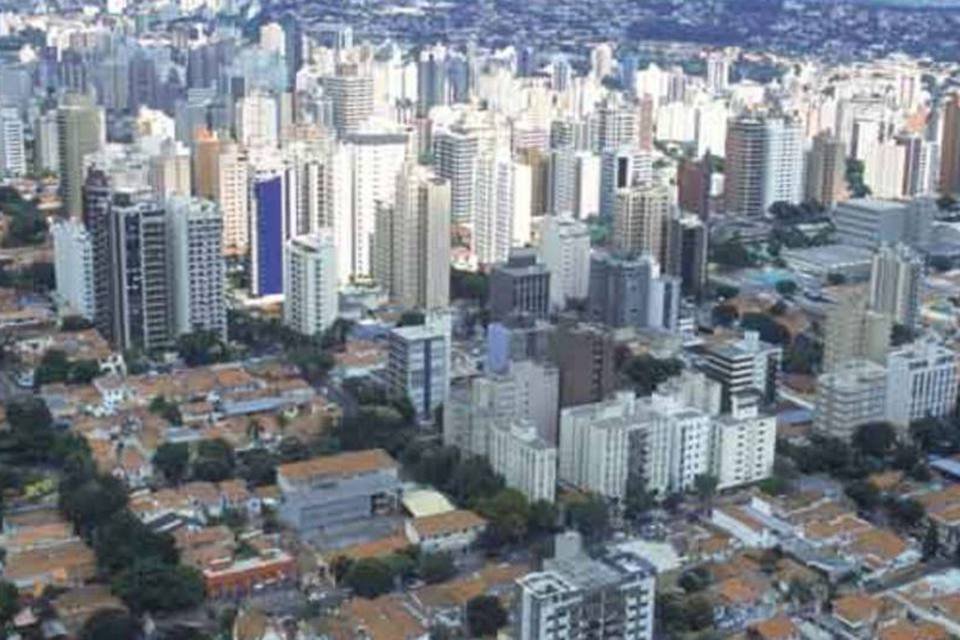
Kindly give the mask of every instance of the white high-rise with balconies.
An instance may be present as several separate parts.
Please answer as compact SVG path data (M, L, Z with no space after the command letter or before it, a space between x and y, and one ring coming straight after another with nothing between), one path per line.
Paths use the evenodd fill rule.
M886 414L889 421L905 431L913 421L926 417L942 417L953 413L956 407L958 390L958 369L957 354L952 350L931 341L912 343L890 353L887 362Z
M521 491L530 502L540 501L553 502L555 498L557 449L538 435L536 426L532 422L523 420L510 420L505 422L495 422L489 432L488 458L494 472L502 476L507 486Z
M585 224L567 215L545 216L540 228L539 249L540 260L546 265L551 274L550 301L553 308L564 309L568 301L587 299L590 279L590 255L591 247L589 230Z
M6 177L21 177L27 173L27 165L24 142L24 127L18 109L14 107L5 107L0 110L0 169Z
M52 227L56 286L56 298L64 314L78 315L92 321L95 313L93 247L91 235L79 220L65 220L56 222Z
M198 331L211 331L224 340L227 335L227 321L225 293L225 266L222 247L223 221L219 208L214 202L187 196L173 196L167 200L166 207L168 222L167 228L171 263L173 310L173 330L176 335Z
M309 235L294 237L285 243L284 254L283 290L284 294L283 317L285 325L304 335L320 335L332 325L338 316L339 304L337 282L336 252L332 230L325 229Z
M744 115L731 120L728 125L725 149L726 174L724 183L726 212L738 216L761 216L766 214L772 204L781 201L798 204L803 198L803 173L804 165L803 132L800 123L785 117Z

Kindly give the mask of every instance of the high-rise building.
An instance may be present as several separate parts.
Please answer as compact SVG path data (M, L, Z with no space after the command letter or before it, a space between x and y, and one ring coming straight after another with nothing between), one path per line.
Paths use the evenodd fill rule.
M803 198L803 133L799 122L782 117L744 115L731 120L728 125L725 154L725 205L728 215L749 216L761 216L766 214L772 204L781 201L798 204Z
M85 214L94 243L95 323L102 334L120 349L138 348L147 351L169 347L173 337L173 300L167 232L167 217L164 209L149 188L132 186L114 187L109 177L99 170L90 170L83 192Z
M507 421L493 423L489 431L488 459L494 472L503 477L506 486L516 489L523 493L530 502L540 501L553 502L555 498L557 449L538 434L536 426L531 421L512 419Z
M193 194L199 197L213 200L217 200L219 196L219 159L221 152L221 142L216 132L204 128L195 132L192 162L192 174Z
M34 126L34 165L39 170L56 172L60 170L58 124L58 112L54 109L40 115L36 120Z
M513 244L513 232L514 214L517 203L515 190L516 184L515 164L507 150L499 150L493 154L482 154L477 158L475 184L475 203L473 233L473 247L478 260L483 266L505 261Z
M550 287L551 273L543 263L538 262L536 249L513 249L507 262L494 266L489 278L489 303L492 320L501 320L516 314L528 314L540 319L547 317L550 307Z
M824 344L823 371L828 372L835 370L846 361L864 359L878 363L884 363L889 350L892 327L892 316L869 308L867 296L862 294L842 295L827 311L824 326Z
M946 100L943 110L942 136L940 145L941 153L939 180L939 192L947 194L955 194L960 192L960 93L954 91Z
M693 213L705 220L709 217L712 174L712 161L709 155L698 161L687 159L682 160L677 170L677 196L679 209Z
M680 290L680 282L678 278L660 275L660 265L649 255L645 254L637 257L619 256L603 252L595 252L591 258L588 304L588 313L591 320L614 328L629 327L675 330L678 325Z
M617 150L624 148L639 148L638 121L638 113L634 105L609 98L602 101L592 115L590 121L594 143L594 150L598 152Z
M56 222L51 228L54 246L54 259L56 286L56 298L65 314L78 315L92 321L95 313L94 270L93 244L91 236L79 220L71 219Z
M393 392L408 397L420 420L431 420L437 408L445 404L449 395L451 372L451 339L449 318L441 314L429 314L424 324L393 328L388 335L388 358L386 375L389 389Z
M659 259L663 252L663 237L664 221L672 214L672 207L670 190L666 185L648 184L617 191L613 223L613 245L619 251L635 254L648 254Z
M222 247L223 223L219 207L212 201L192 197L174 196L167 200L169 251L171 262L172 288L173 330L176 335L202 330L214 333L225 340L227 335L227 321L225 291L225 266Z
M758 412L759 394L749 393L738 397L732 413L713 418L712 446L710 474L718 479L718 489L724 489L758 482L770 477L773 472L777 431L776 416Z
M286 188L284 172L275 170L256 170L251 178L251 294L258 297L283 294L283 268L284 220L286 216Z
M904 245L891 246L882 245L874 255L871 267L869 306L872 310L889 316L897 323L913 328L917 324L921 298L924 267L922 258Z
M569 216L554 215L545 217L541 224L539 243L539 258L551 274L550 301L552 309L564 309L569 301L581 301L586 299L589 291L590 263L590 234L586 224Z
M477 166L481 145L479 137L480 133L466 127L454 127L447 131L438 132L434 140L434 156L436 169L439 176L451 182L451 209L452 221L456 224L464 224L473 223L475 206L475 189Z
M421 116L427 116L432 107L449 103L447 84L446 67L447 51L445 47L439 46L429 47L421 51L417 67L417 113Z
M727 91L729 84L731 65L729 57L725 51L713 51L707 54L706 61L706 84L708 91L717 94Z
M814 427L820 433L849 441L855 433L857 427L866 423L886 420L886 402L887 370L881 364L861 359L841 361L833 366L829 372L821 374L817 379Z
M24 143L24 127L18 109L14 107L3 107L0 111L0 170L6 177L21 177L27 173L27 162Z
M896 137L896 144L903 149L904 166L901 193L903 197L929 196L938 192L939 182L940 146L938 142L928 140L917 134L903 134Z
M378 209L375 242L374 278L388 290L391 299L406 307L429 309L442 309L449 305L450 223L450 187L448 182L438 177L428 168L409 161L396 177L396 201L394 206L382 206Z
M341 134L357 130L373 113L373 77L361 74L357 66L344 64L338 66L336 75L325 78L323 82L324 89L330 100L334 129Z
M537 319L529 315L521 315L508 318L502 321L489 323L487 329L487 346L486 371L501 373L509 370L512 362L522 360L544 361L551 357L550 339L554 329L552 324L545 320Z
M336 250L332 231L326 230L314 234L292 238L285 243L283 283L284 296L283 317L285 325L304 335L320 335L333 324L339 312L338 283L338 274L336 266Z
M699 299L705 289L707 279L708 235L707 228L699 217L689 214L681 213L665 219L662 249L660 260L664 274L680 278L682 294Z
M615 343L612 335L601 326L583 323L579 324L565 322L560 324L551 336L551 358L560 371L560 403L562 407L601 401L605 398L616 388Z
M226 143L221 145L216 164L216 193L223 220L223 249L228 253L245 254L250 245L250 169L246 154L236 143Z
M886 411L887 419L904 433L912 422L927 417L939 418L952 414L956 408L958 389L958 364L956 354L953 350L931 342L920 342L907 345L890 353L887 362Z
M601 156L599 210L601 217L613 217L617 206L618 196L621 190L630 188L636 185L646 185L652 180L652 167L651 154L632 147L615 150L604 151Z
M105 143L105 125L103 109L95 105L90 96L77 94L66 94L57 112L57 126L60 186L60 193L64 210L70 217L80 217L84 208L82 195L85 176L84 156L102 149Z
M806 186L805 191L806 199L814 201L825 207L829 208L846 199L847 193L845 173L846 169L846 149L843 142L826 131L814 136L811 148L807 153L806 162Z
M572 545L558 540L556 558L545 561L543 570L529 574L517 580L517 611L514 637L520 640L538 640L546 638L568 640L590 637L630 640L652 640L654 631L655 571L651 565L635 555L623 552L609 554L597 559L590 558L577 549L572 552L566 550Z
M276 96L262 91L254 91L241 98L237 106L237 134L238 140L245 148L260 147L276 148L279 143L279 114Z

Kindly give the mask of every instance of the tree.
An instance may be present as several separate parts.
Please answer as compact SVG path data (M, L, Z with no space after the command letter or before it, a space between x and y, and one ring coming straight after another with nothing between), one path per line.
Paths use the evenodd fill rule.
M716 285L715 292L718 297L727 300L737 297L740 292L739 288L734 286L726 285Z
M870 195L872 190L865 184L864 175L865 170L863 161L852 158L846 160L846 167L845 176L849 192L855 198L862 198Z
M695 567L681 574L677 584L688 593L692 593L704 590L711 582L711 573L703 567Z
M12 461L27 465L45 462L50 459L57 439L57 434L54 430L52 417L44 401L38 395L8 401L6 405L7 421L11 429L6 434L0 433L0 440L4 440Z
M709 474L698 474L694 480L694 485L696 493L705 507L708 508L713 498L716 493L719 481L716 476Z
M0 631L5 626L11 622L19 610L19 592L16 586L9 582L4 581L0 581Z
M845 492L848 497L856 503L859 508L865 511L871 511L879 505L881 497L880 492L874 484L865 480L858 480L848 484L845 488Z
M86 330L93 328L93 323L82 316L76 315L69 315L62 318L60 328L64 332L74 332Z
M197 454L192 466L193 476L198 480L214 482L219 482L233 477L235 461L232 447L224 439L203 440L199 443L197 449Z
M896 524L905 529L913 529L921 523L926 514L922 503L912 498L894 498L889 500L886 506L890 517Z
M127 490L119 480L111 476L99 476L90 478L79 484L75 484L70 478L65 478L60 487L60 510L82 534L88 534L107 521L116 513L127 506Z
M937 526L931 522L928 527L927 531L923 540L922 551L924 561L934 558L938 554L940 545L939 540L939 535Z
M258 447L245 451L240 457L238 475L249 483L255 486L266 486L276 483L277 458L272 453L263 448Z
M896 430L889 422L869 422L858 426L855 431L852 440L853 446L866 455L883 458L890 454L896 444Z
M595 494L589 494L585 499L574 502L568 506L567 512L570 525L579 531L588 544L594 544L604 540L610 533L610 522L608 506L602 497Z
M103 609L96 612L86 621L79 634L79 640L137 640L142 637L142 629L138 620L126 612L118 609Z
M521 541L526 537L529 518L529 505L525 496L515 489L502 489L494 497L481 500L477 507L477 511L489 521L488 530L499 535L506 543L516 543Z
M346 586L352 589L356 595L366 598L374 598L392 590L394 583L394 574L389 565L380 559L372 558L358 560L350 565L345 574L343 581Z
M172 612L191 608L200 604L204 598L204 585L202 575L196 570L188 566L166 564L154 558L137 560L114 579L112 589L134 612Z
M230 351L217 332L206 330L198 330L193 332L181 335L177 340L176 347L179 355L188 366L202 366L230 360Z
M419 563L419 573L421 577L426 583L431 584L443 582L453 577L456 573L456 568L452 556L448 553L432 553L421 555Z
M425 316L423 312L417 311L405 311L401 316L397 323L397 327L416 326L425 324Z
M798 291L798 285L792 280L779 280L775 285L776 291L781 295L788 298L793 296Z
M493 636L507 623L507 613L496 596L481 595L468 600L466 608L466 616L467 626L471 637L475 638Z
M65 352L58 349L48 349L44 354L34 373L34 385L38 388L48 384L59 383L63 383L67 381L68 376L70 369L70 363Z
M628 519L635 520L656 506L655 492L647 490L643 478L635 474L631 474L628 478L626 489L625 504L625 515Z
M310 451L308 447L296 437L289 436L283 438L280 442L277 448L277 454L280 463L287 463L301 461L310 457Z
M646 353L629 359L623 368L623 373L634 382L638 395L650 395L656 387L670 378L680 374L683 368L683 362L678 359L658 359Z
M734 237L716 244L710 247L710 261L722 266L730 268L743 268L754 266L756 262L742 242L739 236Z
M153 559L159 562L172 565L178 563L178 555L173 538L168 534L156 533L144 524L128 510L121 510L116 513L106 522L97 528L93 536L93 545L100 567L112 575L139 560Z
M450 296L452 300L456 300L460 299L471 300L482 305L486 300L488 291L488 278L485 274L453 269L450 270Z
M538 536L547 535L551 535L557 531L557 525L558 513L554 504L545 500L538 500L530 504L528 523L528 530L529 534Z
M903 345L913 341L915 338L915 332L909 326L898 323L893 326L891 333L891 346L895 347Z
M190 452L188 444L182 443L166 442L158 447L153 458L153 466L160 471L169 483L178 484L185 478L189 465Z
M740 316L738 308L734 304L725 303L714 306L711 312L711 317L714 324L720 326L730 326L738 320Z
M781 345L790 343L790 336L788 330L782 325L769 315L764 313L745 313L741 320L741 327L746 330L753 330L759 333L761 340L772 344Z
M828 284L832 286L836 286L845 284L847 280L846 276L842 273L834 272L829 272L826 279Z

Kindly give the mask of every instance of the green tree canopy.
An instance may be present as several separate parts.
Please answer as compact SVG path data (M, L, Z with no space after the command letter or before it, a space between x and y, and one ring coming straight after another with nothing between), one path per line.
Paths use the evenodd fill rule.
M204 587L202 575L196 570L187 566L167 564L153 558L136 561L117 575L112 586L114 592L135 612L170 612L193 608L204 600Z
M467 601L466 614L467 627L472 638L494 636L507 622L507 613L496 596L480 595Z

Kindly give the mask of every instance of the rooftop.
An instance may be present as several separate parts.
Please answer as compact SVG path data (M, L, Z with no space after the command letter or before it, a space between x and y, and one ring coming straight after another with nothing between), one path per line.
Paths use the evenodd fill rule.
M315 458L309 460L281 465L278 469L278 476L290 481L301 481L328 476L343 476L367 473L373 471L398 468L397 462L382 449L371 449L362 451L348 452L335 455Z

